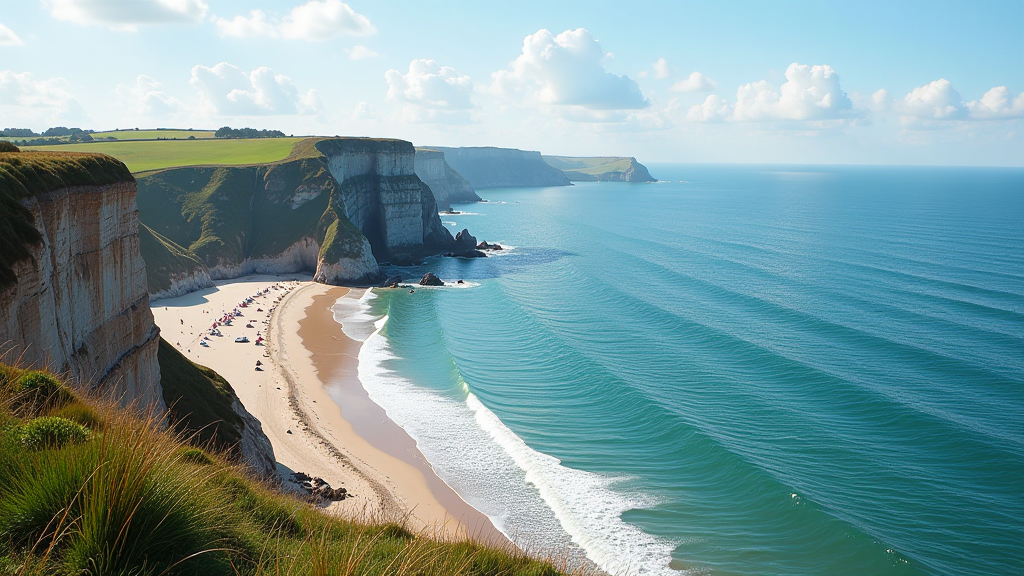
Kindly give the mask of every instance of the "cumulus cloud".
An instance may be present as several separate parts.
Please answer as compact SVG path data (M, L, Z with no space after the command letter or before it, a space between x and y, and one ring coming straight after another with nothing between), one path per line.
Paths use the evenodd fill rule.
M15 32L8 27L0 23L0 46L10 47L13 46L23 46L24 44L22 40L15 34Z
M376 57L380 54L367 47L362 45L356 45L346 51L351 60L359 60Z
M469 118L465 111L473 107L470 97L472 89L470 76L460 75L453 67L443 66L433 60L423 59L411 60L408 70L405 74L395 69L388 70L384 75L388 85L388 99L406 104L405 113L409 118L420 121L464 121Z
M713 90L717 87L717 83L712 79L697 71L690 74L686 79L677 82L672 85L671 90L678 92L696 92Z
M687 120L698 122L720 122L729 118L732 113L732 105L717 95L709 95L702 104L692 106L687 113Z
M82 106L69 91L69 84L64 78L36 79L31 72L17 73L11 70L0 70L0 107L11 107L18 111L9 115L25 118L31 116L40 121L55 121L78 122L88 120L88 115Z
M915 119L932 120L953 120L966 119L969 110L959 94L947 79L940 79L914 89L900 102L899 111L906 122Z
M1012 97L1008 88L1004 86L999 86L991 89L983 95L981 99L968 102L967 107L972 118L983 120L1006 119L1024 117L1024 93L1020 93L1016 97Z
M672 75L673 71L665 58L659 58L656 62L651 65L654 70L655 78L664 79Z
M205 0L43 0L43 4L54 18L82 25L97 24L120 30L136 30L139 25L174 23L200 23L209 9Z
M141 75L136 78L135 84L131 86L120 84L116 87L115 91L119 99L119 106L126 111L142 115L163 115L178 110L181 103L163 91L162 84L150 77Z
M11 70L0 70L0 104L4 105L28 107L49 107L61 105L73 97L68 90L69 84L64 78L52 78L38 81L31 72L16 73Z
M322 102L317 91L313 89L301 96L289 76L275 74L269 67L260 67L248 73L224 61L211 68L200 65L193 67L190 83L198 90L205 106L214 113L227 116L244 116L318 113L322 111Z
M879 89L871 95L871 104L872 110L879 111L883 111L888 110L891 106L891 100L888 91L884 89Z
M777 89L767 81L763 80L742 85L738 88L735 103L730 104L722 100L709 98L702 104L692 107L687 118L694 121L713 121L725 118L724 111L728 108L731 112L726 119L738 121L774 121L781 120L814 121L836 120L854 116L852 102L842 89L836 72L829 65L817 65L811 66L794 63L785 70L786 81Z
M237 15L230 19L216 17L215 22L220 35L228 37L259 37L280 38L296 40L322 41L345 35L362 36L374 33L376 29L367 17L354 11L349 5L338 0L312 0L294 8L283 18L269 16L261 10L252 10L248 16Z
M616 110L639 109L649 106L649 101L642 93L636 82L626 76L616 75L605 70L603 61L606 56L599 43L585 28L563 31L556 36L544 28L525 38L521 54L505 69L493 73L492 91L499 96L547 105L576 106L589 110Z

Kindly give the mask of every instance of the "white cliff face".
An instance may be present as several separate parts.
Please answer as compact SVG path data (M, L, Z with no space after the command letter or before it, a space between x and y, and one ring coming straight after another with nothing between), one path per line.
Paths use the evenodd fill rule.
M248 258L239 263L219 263L209 268L209 275L214 280L232 279L253 274L285 274L316 269L318 263L319 245L313 238L303 237L297 242L293 244L277 255L273 256L254 258Z
M171 298L187 294L194 291L213 286L214 282L207 270L198 270L192 273L180 275L172 275L170 279L170 287L150 294L150 303L154 302L164 298Z
M339 198L335 203L344 214L369 240L377 258L399 261L411 260L443 250L453 242L450 234L442 225L437 215L437 203L430 189L415 175L415 151L410 143L396 140L349 140L324 140L317 146L327 158L329 170L339 185Z
M43 238L42 244L31 248L33 260L16 263L17 283L0 292L0 342L6 343L14 359L20 355L24 363L68 374L75 384L109 394L122 403L137 403L164 409L157 356L158 331L150 311L144 264L139 251L135 182L123 182L111 185L65 188L23 200Z
M236 395L232 394L231 410L242 419L241 437L238 444L241 461L248 466L258 475L263 478L276 480L278 478L276 464L276 460L271 443L263 431L260 421L249 413Z
M473 202L480 201L480 198L475 192L469 182L449 166L442 151L425 148L415 148L415 173L423 182L429 186L439 207L443 209L451 209L451 202Z
M337 285L349 283L361 283L381 277L381 271L376 260L373 256L370 244L366 238L361 237L361 245L357 251L359 257L346 257L340 258L335 262L321 260L314 275L314 281L328 284Z

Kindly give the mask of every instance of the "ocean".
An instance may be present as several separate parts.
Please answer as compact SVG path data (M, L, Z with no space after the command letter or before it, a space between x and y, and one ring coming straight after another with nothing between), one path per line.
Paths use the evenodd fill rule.
M439 475L465 499L532 551L581 555L613 574L1024 574L1024 170L984 168L649 165L659 184L579 183L573 187L481 190L487 202L454 206L465 214L441 216L453 232L468 227L477 238L511 247L486 259L434 258L417 267L389 269L413 281L428 270L457 285L409 290L375 289L335 307L346 333L362 341L358 373L371 398L412 435Z

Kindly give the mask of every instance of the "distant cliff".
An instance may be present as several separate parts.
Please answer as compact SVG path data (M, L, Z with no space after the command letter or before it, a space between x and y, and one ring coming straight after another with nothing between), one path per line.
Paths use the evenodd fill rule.
M553 167L563 171L570 181L613 181L636 182L653 182L658 181L651 176L647 168L631 157L578 157L546 156L542 157L545 162Z
M157 353L159 331L150 312L144 264L139 249L135 180L121 162L99 154L48 153L0 153L0 346L12 361L20 356L23 363L67 374L77 386L108 394L121 401L164 408Z
M476 202L481 200L470 183L447 163L443 151L429 148L415 148L415 173L432 191L439 208L450 211L452 202Z
M487 147L472 147L452 148L431 146L430 148L444 152L446 162L467 180L476 189L500 187L532 187L565 186L570 185L570 181L562 171L545 163L539 152L514 149Z

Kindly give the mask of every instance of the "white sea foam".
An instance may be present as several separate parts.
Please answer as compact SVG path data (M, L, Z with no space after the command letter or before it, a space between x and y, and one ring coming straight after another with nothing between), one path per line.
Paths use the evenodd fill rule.
M354 289L338 300L332 307L334 318L342 327L343 331L347 337L360 342L365 341L376 329L374 323L380 317L371 314L371 301L377 297L368 287L361 295Z
M653 504L650 498L621 494L610 487L622 480L562 466L558 459L530 448L461 383L464 389L453 391L461 400L441 392L417 386L388 367L396 359L383 332L389 317L385 316L376 322L376 329L364 342L359 353L359 378L371 399L416 440L418 447L443 480L453 487L466 501L489 517L498 529L518 543L536 552L571 553L582 549L590 560L611 574L676 575L680 572L668 568L674 543L650 535L620 519L624 511Z

